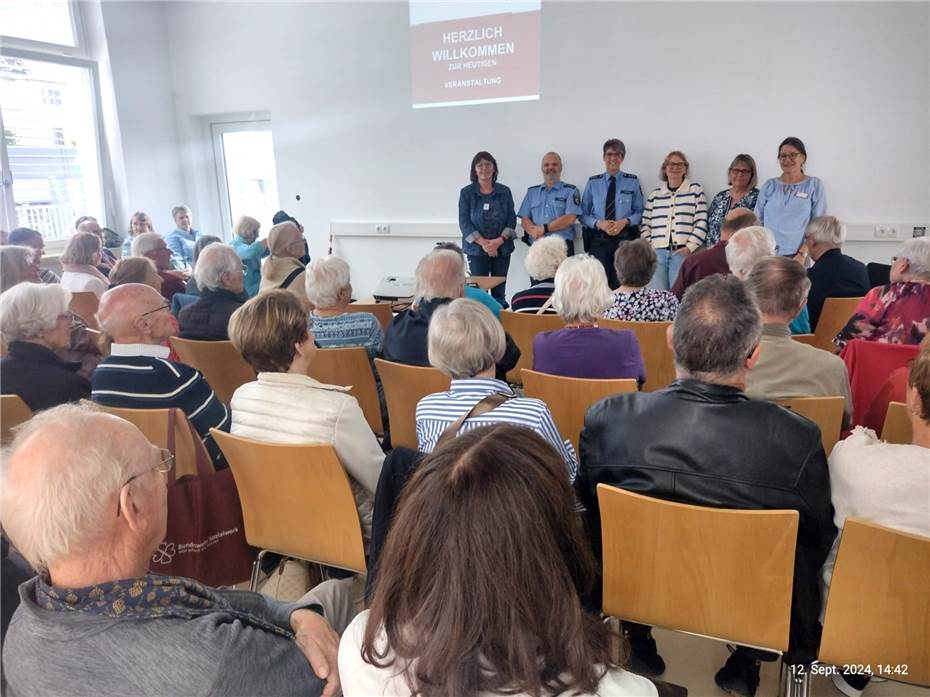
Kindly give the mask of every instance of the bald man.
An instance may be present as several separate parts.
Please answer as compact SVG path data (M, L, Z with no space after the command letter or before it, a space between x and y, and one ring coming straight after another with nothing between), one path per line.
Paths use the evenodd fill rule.
M555 152L547 152L541 161L541 169L544 179L542 184L529 187L518 212L524 232L523 241L530 245L536 240L549 235L556 235L566 241L568 257L574 254L575 222L582 211L580 191L574 185L561 181L562 163L560 155Z
M147 574L149 561L166 534L167 506L165 476L174 464L170 452L154 447L134 425L84 404L58 407L39 413L19 431L4 464L0 497L3 527L14 545L40 574L19 586L20 601L3 646L4 673L12 695L137 695L142 696L228 694L331 696L338 691L337 655L338 635L354 614L348 585L335 580L322 584L293 604L282 603L251 592L214 589L191 579Z
M727 261L725 249L728 241L738 230L759 224L758 219L751 210L744 208L735 208L726 214L720 230L720 241L708 248L688 256L683 263L676 280L671 290L680 301L687 288L708 276L715 274L728 274L730 270Z
M228 409L216 396L200 372L188 366L168 360L170 350L166 345L168 338L175 334L176 327L165 299L150 286L132 283L115 287L101 296L97 317L102 330L112 341L110 356L98 365L91 377L91 399L103 405L121 408L152 409L179 408L186 414L203 441L216 467L226 467L224 458L209 433L211 427L229 432L230 416Z

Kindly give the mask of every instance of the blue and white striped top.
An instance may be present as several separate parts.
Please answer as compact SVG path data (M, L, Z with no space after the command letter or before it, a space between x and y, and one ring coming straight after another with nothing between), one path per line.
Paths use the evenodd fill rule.
M705 194L701 185L685 178L677 190L670 190L666 183L651 192L647 198L640 225L640 236L651 241L655 249L686 246L693 252L703 244L707 234L707 206Z
M515 395L506 382L491 378L452 379L449 391L431 394L421 399L416 408L416 428L419 450L427 454L434 449L439 438L444 431L483 398L494 393ZM543 437L561 454L569 470L570 480L574 481L577 471L577 458L571 442L562 439L546 404L539 399L513 397L496 408L479 416L472 417L463 423L461 431L502 423L529 428Z

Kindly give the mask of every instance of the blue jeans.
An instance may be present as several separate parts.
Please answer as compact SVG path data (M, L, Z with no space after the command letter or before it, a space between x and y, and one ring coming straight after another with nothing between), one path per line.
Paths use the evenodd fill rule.
M665 248L662 249L656 249L657 261L656 271L647 287L659 290L669 290L677 278L680 268L688 255L672 252Z
M467 256L470 276L498 276L506 278L509 270L510 260L510 255L492 257L485 254ZM506 280L491 290L491 295L505 308L509 307L505 295Z

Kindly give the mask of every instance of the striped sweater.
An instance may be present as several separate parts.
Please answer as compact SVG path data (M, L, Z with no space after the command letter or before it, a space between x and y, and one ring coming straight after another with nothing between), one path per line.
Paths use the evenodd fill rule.
M106 406L119 408L152 409L178 408L185 413L206 446L215 466L226 467L225 462L219 449L208 432L213 427L229 432L230 416L228 409L216 396L200 372L186 365L166 360L168 348L141 344L112 344L111 355L98 365L91 377L91 400Z
M670 247L670 238L673 234L671 244L676 247L686 245L692 253L703 244L707 234L707 206L705 194L701 185L686 178L676 191L671 191L665 183L651 192L646 200L640 228L640 236L651 241L655 249L662 249Z

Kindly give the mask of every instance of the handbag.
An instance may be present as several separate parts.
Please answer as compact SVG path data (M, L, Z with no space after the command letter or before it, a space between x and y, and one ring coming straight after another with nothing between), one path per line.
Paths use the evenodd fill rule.
M197 475L186 475L178 479L174 467L169 473L167 500L167 526L165 538L152 555L150 567L152 573L188 577L210 586L231 585L249 578L256 551L246 543L243 519L237 488L230 468L214 472L208 465L208 455L199 437L188 420L184 419L195 446ZM168 449L175 454L176 409L171 408L168 419Z

